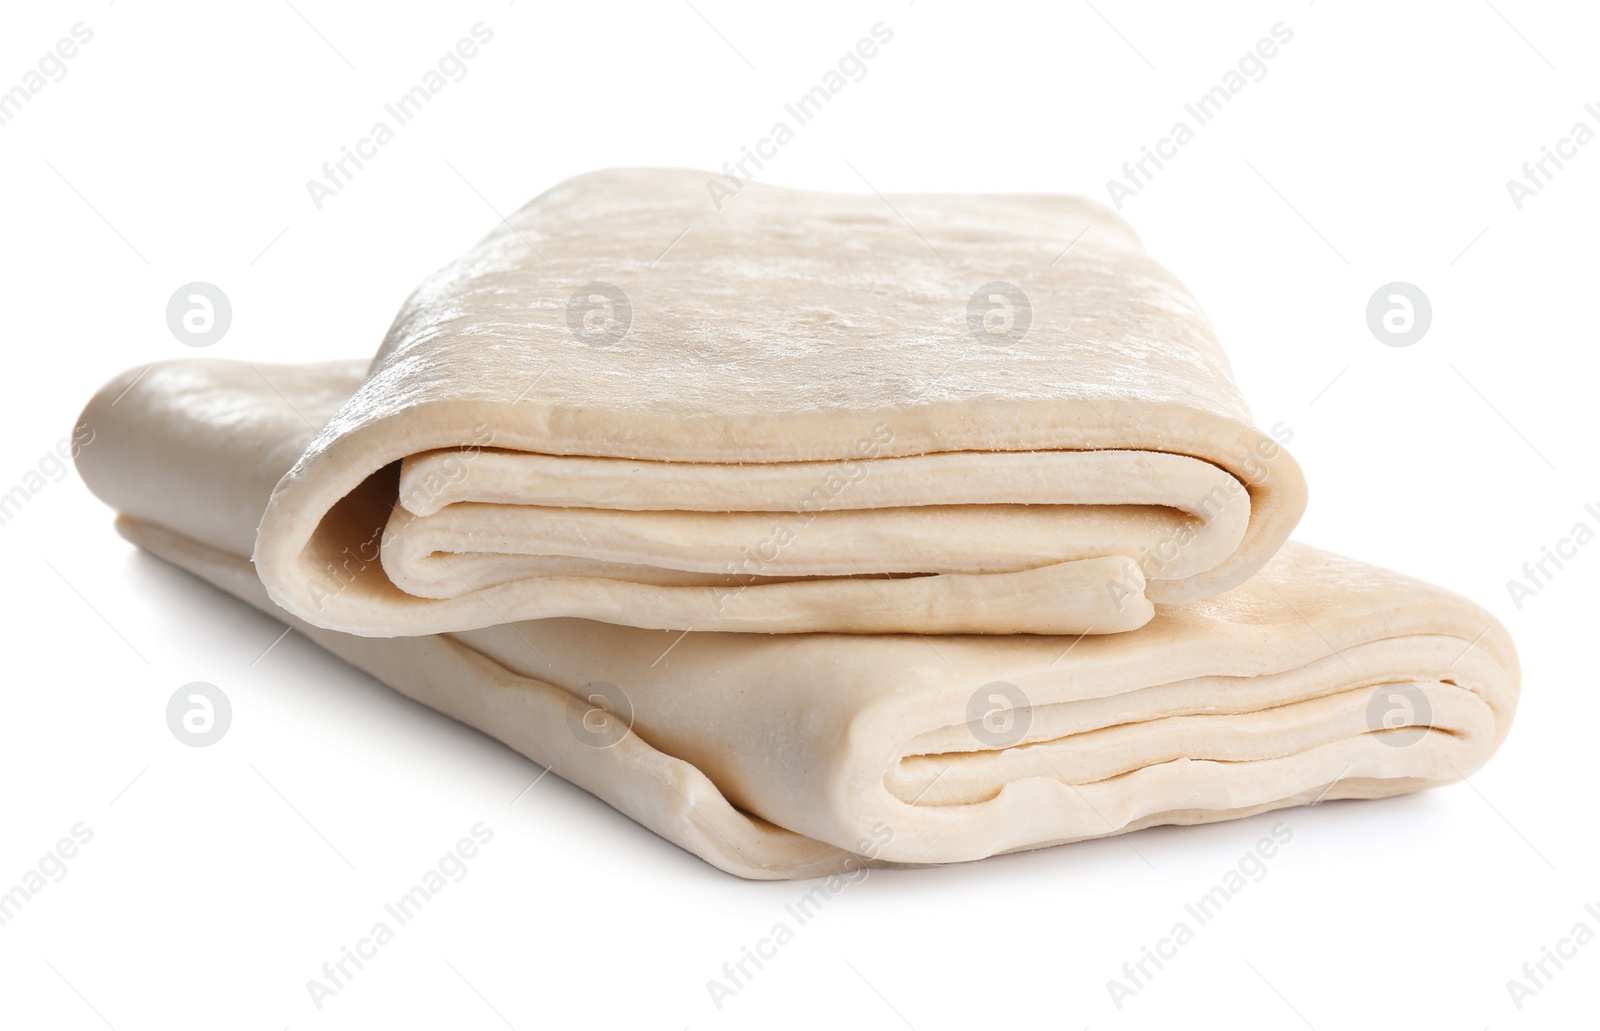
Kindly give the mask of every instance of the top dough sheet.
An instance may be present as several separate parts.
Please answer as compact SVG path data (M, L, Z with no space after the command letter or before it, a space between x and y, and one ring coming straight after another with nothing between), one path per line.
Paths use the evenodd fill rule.
M1116 215L1084 199L1058 196L836 195L749 184L718 211L708 201L704 172L618 169L569 179L513 214L470 251L425 281L402 308L362 383L279 485L260 527L254 560L274 601L320 627L377 636L458 631L514 619L569 615L657 628L800 632L1109 633L1141 626L1158 602L1189 602L1245 581L1285 540L1304 507L1305 484L1291 456L1255 426L1201 308ZM768 513L795 514L840 478L777 562L732 561L770 538Z

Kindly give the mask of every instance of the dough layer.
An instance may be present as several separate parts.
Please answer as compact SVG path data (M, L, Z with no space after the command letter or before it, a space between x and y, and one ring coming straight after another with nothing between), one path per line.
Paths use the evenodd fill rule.
M1384 797L1458 780L1482 766L1508 732L1518 692L1517 656L1503 627L1470 601L1410 578L1291 542L1246 583L1200 602L1165 606L1142 628L1108 636L678 633L568 617L513 621L438 634L382 639L323 629L276 607L248 562L254 527L284 471L367 380L359 363L272 367L203 360L168 363L126 374L104 388L83 414L97 441L77 459L90 489L122 512L118 527L137 544L293 625L322 646L409 696L491 735L719 868L748 878L812 877L873 863L950 863L1163 824L1205 823L1324 799ZM352 505L329 513L356 526L383 525Z
M798 633L1116 633L1145 624L1158 604L1209 598L1248 579L1288 537L1305 504L1303 477L1279 443L1255 427L1202 310L1114 213L1083 199L1048 196L897 196L890 207L881 199L749 185L724 212L709 210L702 172L621 169L577 177L534 200L459 259L429 278L403 306L371 367L271 495L252 554L272 600L311 623L353 634L387 636L469 630L511 620L571 616L651 628ZM1022 333L992 335L983 320L998 310Z

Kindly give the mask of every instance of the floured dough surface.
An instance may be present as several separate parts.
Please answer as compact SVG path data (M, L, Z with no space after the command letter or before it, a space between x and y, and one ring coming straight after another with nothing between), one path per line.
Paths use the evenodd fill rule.
M659 629L869 633L1115 633L1144 624L1158 602L1196 601L1243 582L1286 538L1304 507L1305 486L1292 457L1254 425L1202 310L1114 213L1081 198L1045 196L839 196L751 184L720 213L706 203L702 172L620 169L578 177L540 196L419 288L402 309L366 375L278 486L262 520L253 556L273 601L321 627L375 636L473 629L513 619L573 616ZM1026 332L997 341L973 330L970 307L993 304L993 283L1013 284L1026 299ZM581 327L601 302L621 334L597 338Z

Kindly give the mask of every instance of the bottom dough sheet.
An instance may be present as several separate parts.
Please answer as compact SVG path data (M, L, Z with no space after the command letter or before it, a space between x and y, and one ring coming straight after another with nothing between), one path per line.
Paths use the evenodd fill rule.
M1163 607L1148 625L1128 633L1086 637L679 633L568 619L526 621L451 634L402 638L358 637L312 627L273 606L247 557L244 512L262 512L273 482L338 396L312 368L305 393L288 398L300 416L260 411L244 419L224 405L134 404L118 413L92 405L84 418L97 429L93 464L79 462L92 490L115 478L121 498L142 475L160 483L118 520L121 532L138 545L273 615L401 693L496 738L720 869L750 878L812 878L862 865L948 863L1169 824L1213 822L1323 799L1384 797L1455 781L1479 768L1505 738L1519 692L1516 654L1502 625L1471 602L1419 581L1292 542L1246 584L1202 603Z

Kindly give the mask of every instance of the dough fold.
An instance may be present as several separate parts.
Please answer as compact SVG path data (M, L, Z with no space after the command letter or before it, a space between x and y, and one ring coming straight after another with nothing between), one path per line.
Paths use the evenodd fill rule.
M748 184L721 212L708 205L703 172L623 169L580 176L535 199L459 259L426 280L402 308L370 368L271 495L252 554L271 599L295 615L325 628L374 637L464 631L527 618L578 617L655 629L797 633L1113 634L1145 624L1158 604L1197 601L1241 584L1286 540L1306 503L1302 473L1278 441L1255 427L1202 310L1114 213L1080 198L1038 196L843 196Z
M517 620L390 640L328 630L274 604L248 560L262 510L296 504L294 487L273 489L315 436L335 457L349 438L316 429L345 418L372 381L361 362L281 367L195 359L135 369L105 386L82 415L97 441L77 457L85 482L120 513L118 527L130 540L294 626L318 644L406 695L495 737L720 869L748 878L795 878L847 872L867 864L951 863L1158 825L1211 822L1324 799L1385 797L1454 781L1479 769L1507 734L1518 693L1518 659L1505 629L1482 609L1442 588L1291 542L1246 582L1206 600L1164 607L1142 628L1112 635L751 634L650 629L575 618ZM308 511L335 531L381 525L393 497L375 493Z

